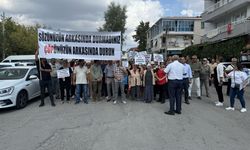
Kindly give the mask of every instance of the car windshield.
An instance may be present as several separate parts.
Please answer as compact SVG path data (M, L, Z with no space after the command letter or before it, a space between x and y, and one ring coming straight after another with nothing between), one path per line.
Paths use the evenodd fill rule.
M23 78L26 74L28 70L29 69L15 68L1 68L0 71L0 80L10 80L19 79Z

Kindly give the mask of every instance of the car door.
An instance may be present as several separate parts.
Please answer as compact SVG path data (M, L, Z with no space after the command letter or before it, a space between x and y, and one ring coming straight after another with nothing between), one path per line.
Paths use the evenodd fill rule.
M26 80L26 85L25 83L26 89L27 89L29 93L29 97L30 99L36 97L40 95L40 89L39 80L38 78L36 79L29 80L28 78L30 77L28 76L35 75L37 76L38 74L38 72L36 68L32 68L29 72Z

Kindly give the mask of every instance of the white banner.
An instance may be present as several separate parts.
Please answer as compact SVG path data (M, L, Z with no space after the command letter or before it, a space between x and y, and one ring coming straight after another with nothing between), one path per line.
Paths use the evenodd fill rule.
M164 62L163 55L161 54L153 54L153 58L155 62Z
M129 65L128 61L122 61L122 65L124 68L128 68L129 66Z
M47 58L70 59L74 59L97 60L121 60L121 32L85 32L65 31L61 31L42 29L38 29L39 58Z
M70 75L69 68L65 68L67 69L63 69L57 70L57 77L59 78L63 78L71 76Z
M135 56L134 60L135 58L135 64L138 65L145 65L146 63L146 61L144 56Z

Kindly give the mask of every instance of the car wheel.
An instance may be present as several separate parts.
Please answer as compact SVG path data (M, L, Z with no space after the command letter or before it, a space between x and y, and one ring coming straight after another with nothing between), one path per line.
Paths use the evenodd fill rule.
M27 92L24 91L20 91L18 95L17 94L16 106L18 109L23 108L27 105L28 97Z

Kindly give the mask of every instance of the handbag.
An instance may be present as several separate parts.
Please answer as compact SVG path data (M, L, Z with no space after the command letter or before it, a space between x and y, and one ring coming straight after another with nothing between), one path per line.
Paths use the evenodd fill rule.
M238 88L239 89L240 88L240 84L237 84L235 81L235 70L234 73L234 81L235 83L234 88Z

